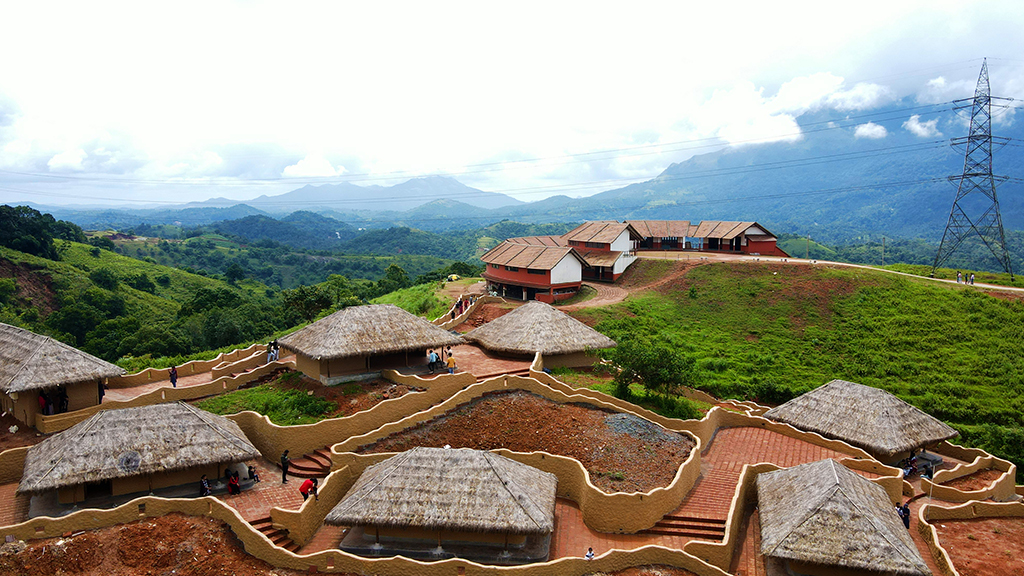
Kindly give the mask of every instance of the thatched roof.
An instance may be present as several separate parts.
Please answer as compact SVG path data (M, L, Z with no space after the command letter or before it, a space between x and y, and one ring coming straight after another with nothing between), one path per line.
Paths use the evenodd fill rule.
M834 460L828 459L759 475L757 481L762 554L783 559L854 569L871 570L886 574L926 575L930 572L883 488L851 471Z
M763 417L789 424L797 428L818 433L824 436L841 440L883 457L889 457L957 436L957 432L949 426L883 390L842 380L835 380L766 412Z
M567 354L593 349L604 349L616 346L616 342L577 320L547 304L537 301L532 301L514 310L465 334L464 339L478 343L489 350L509 353L534 354L539 351L544 354Z
M493 532L517 534L546 534L553 530L554 513L557 479L554 475L490 452L468 449L449 449L418 447L367 468L347 494L326 517L326 523L349 526L355 525L469 532Z
M356 356L375 355L421 350L464 343L461 338L441 328L394 305L368 305L345 308L280 339L280 345L290 350L318 359L332 359Z
M97 380L124 374L126 370L53 339L16 327L0 323L0 388L8 393L42 389L91 380Z
M249 441L236 423L222 416L212 414L182 402L113 410L102 410L88 419L29 448L18 492L35 492L103 480L179 470L212 464L239 462L261 457L260 453Z

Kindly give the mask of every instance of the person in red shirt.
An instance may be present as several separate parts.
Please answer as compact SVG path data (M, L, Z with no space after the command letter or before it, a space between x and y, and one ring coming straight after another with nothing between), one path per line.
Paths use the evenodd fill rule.
M311 479L306 479L300 486L299 490L303 497L304 502L311 493L318 502L317 488L318 481L315 477Z

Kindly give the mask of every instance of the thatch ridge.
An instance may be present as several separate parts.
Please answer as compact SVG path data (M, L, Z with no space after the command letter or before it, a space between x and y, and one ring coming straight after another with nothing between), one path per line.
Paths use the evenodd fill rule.
M757 481L758 503L760 511L761 553L767 556L817 564L913 576L930 574L911 537L896 514L885 489L848 469L832 458L759 475Z
M417 447L367 468L346 495L326 516L326 523L351 526L355 525L469 532L501 532L513 534L546 534L553 530L557 476L493 453L478 450Z
M504 315L465 334L464 338L493 351L520 354L568 354L594 349L604 349L616 346L616 342L585 324L543 302L532 301Z
M44 389L64 385L122 375L126 370L49 337L0 322L0 389L10 393Z
M279 340L280 346L316 359L332 359L358 356L421 351L426 349L457 345L464 342L461 338L437 326L394 305L392 304L355 306L342 309Z
M818 433L824 436L841 440L883 457L891 457L957 436L957 431L926 413L883 390L843 380L834 380L766 412L763 417L789 424L797 428Z
M36 492L104 480L178 470L204 465L245 461L262 457L236 423L224 417L207 412L183 402L176 402L98 412L88 419L31 447L26 455L25 468L18 492Z

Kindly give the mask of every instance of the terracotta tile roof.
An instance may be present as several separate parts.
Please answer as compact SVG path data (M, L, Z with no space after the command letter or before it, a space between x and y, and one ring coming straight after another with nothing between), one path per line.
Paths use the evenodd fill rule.
M613 266L623 252L617 251L589 250L581 250L580 254L588 265L596 267L609 267Z
M481 259L484 263L543 270L549 270L555 267L566 255L571 254L585 264L585 260L574 249L563 246L540 246L514 243L510 241L505 241L483 255Z
M544 235L546 236L530 236L524 237L508 238L507 242L518 244L548 246L567 246L567 242L559 236Z
M623 231L629 230L635 238L643 237L629 224L624 222L610 221L594 221L592 222L587 222L568 232L560 237L566 241L608 243L612 242L621 235Z
M641 236L645 238L683 238L690 235L691 225L689 221L657 220L637 220L625 222L634 227Z

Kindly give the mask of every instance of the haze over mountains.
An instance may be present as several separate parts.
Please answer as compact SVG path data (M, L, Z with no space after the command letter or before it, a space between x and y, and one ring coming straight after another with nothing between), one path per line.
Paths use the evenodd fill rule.
M243 203L215 199L178 208L77 210L43 206L39 208L87 228L129 227L141 224L177 223L188 227L255 216L281 217L297 211L313 212L346 223L336 231L403 226L433 231L474 229L505 219L533 223L612 219L757 220L776 233L809 234L822 241L841 242L881 234L894 238L940 239L955 191L944 179L962 171L962 152L950 148L949 137L965 135L966 127L951 113L920 118L908 129L910 102L869 114L873 121L846 118L831 109L802 116L803 136L797 141L744 145L697 156L669 166L654 179L581 198L558 196L527 203L503 194L480 191L447 177L416 178L391 187L357 185L350 183L303 187L279 196L262 196ZM1024 175L1024 133L1019 122L1004 121L993 126L995 135L1013 138L1008 146L996 150L995 173L1016 177L998 189L1004 223L1008 229L1024 229L1024 197L1020 177Z

